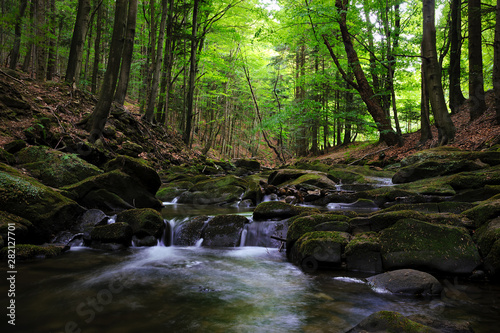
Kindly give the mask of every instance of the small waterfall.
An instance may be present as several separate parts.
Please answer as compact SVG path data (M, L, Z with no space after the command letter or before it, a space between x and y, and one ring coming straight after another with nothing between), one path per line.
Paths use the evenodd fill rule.
M171 235L173 233L173 229L171 228L170 221L164 219L164 223L165 225L164 229L163 234L158 240L157 242L157 246L161 246L163 247L171 245L173 243L168 243L169 240L170 242L171 237L170 233ZM167 244L166 242L167 240Z
M243 247L244 247L246 243L246 239L248 231L248 225L245 225L241 233L240 245L238 246Z
M201 238L195 243L195 247L201 247L203 242L203 238Z
M107 223L108 224L112 224L116 222L117 215L112 215L114 216L109 217Z

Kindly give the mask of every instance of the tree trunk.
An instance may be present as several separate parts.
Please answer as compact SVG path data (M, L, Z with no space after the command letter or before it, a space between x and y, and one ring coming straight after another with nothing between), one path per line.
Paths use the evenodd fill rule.
M393 130L390 119L387 118L383 109L378 101L372 88L369 84L360 63L357 53L354 48L348 29L347 22L347 8L348 0L336 0L336 7L340 17L338 21L349 65L353 71L357 84L351 81L350 84L358 91L370 114L376 123L377 128L380 134L380 139L390 146L401 144L401 138ZM325 42L335 62L340 71L340 65L327 39L323 36ZM344 79L346 79L346 74L342 70Z
M425 81L425 75L424 71L425 71L423 64L422 63L421 70L421 131L420 144L424 143L428 140L432 139L432 134L429 115L430 115L429 108L429 98Z
M144 117L146 121L150 122L153 120L155 107L158 94L158 87L161 69L161 65L163 56L163 50L168 9L168 0L162 0L162 12L160 24L159 34L157 44L156 58L154 62L152 81L150 93Z
M66 72L65 81L70 84L78 81L80 73L83 55L84 43L86 38L86 34L89 22L89 16L91 8L91 4L90 0L78 0L78 9L71 43L70 50Z
M99 72L99 68L101 53L101 45L102 29L103 11L103 7L101 2L97 9L96 28L96 37L94 43L94 58L92 74L91 91L95 95L97 92Z
M36 0L36 23L37 27L36 40L36 79L39 81L43 81L46 79L47 63L47 55L46 42L47 38L46 27L46 19L45 21L46 13L46 0Z
M157 119L160 124L165 124L167 119L166 115L168 111L171 85L172 75L173 60L174 40L173 32L174 24L173 20L174 18L173 14L174 8L174 0L169 0L168 9L168 15L166 33L165 47L165 51L162 77L160 87L160 97L158 105L158 117Z
M16 16L14 32L14 42L10 57L10 61L9 68L12 69L16 69L17 63L19 59L20 47L22 32L22 23L23 19L27 6L28 0L22 0L19 4L19 10Z
M469 92L470 114L471 121L472 120L476 119L484 113L486 109L483 73L482 54L481 31L481 0L468 0L468 19L469 41Z
M99 98L91 117L91 123L92 125L90 133L89 141L94 142L101 137L108 118L118 78L124 41L124 36L126 27L127 9L128 0L116 0L114 23L111 43L109 53L108 63L99 97Z
M56 4L56 0L50 0L50 8L49 6L50 14L49 12L50 32L48 50L49 51L48 56L47 70L46 77L47 80L52 80L56 70Z
M435 0L424 0L423 5L423 35L422 46L423 62L425 78L425 83L436 125L439 134L438 141L438 145L444 145L454 140L455 132L455 128L446 107L441 79L441 69L437 58L436 43L435 16Z
M496 11L496 24L495 28L494 49L494 62L493 77L493 81L495 97L495 102L494 106L496 111L496 118L497 124L500 124L500 0L497 0Z
M121 66L119 79L117 87L114 98L114 101L120 105L123 105L125 100L129 83L130 73L132 61L136 26L138 4L137 0L129 0L128 14L126 32L125 40L123 50Z
M451 0L451 20L449 33L450 45L449 83L449 102L452 115L453 114L457 113L461 105L465 102L465 98L462 92L461 85L461 69L460 65L461 57L461 0Z
M197 61L196 57L197 49L197 36L198 14L199 0L194 0L193 15L192 23L191 46L190 60L189 79L189 87L187 97L187 105L185 121L185 127L182 138L183 142L187 145L190 143L194 101L195 80L197 72Z

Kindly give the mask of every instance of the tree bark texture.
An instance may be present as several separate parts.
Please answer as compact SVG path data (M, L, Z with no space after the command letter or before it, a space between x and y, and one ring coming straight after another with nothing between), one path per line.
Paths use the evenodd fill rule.
M433 136L432 134L430 121L429 100L425 79L425 75L424 71L425 71L423 64L422 63L421 70L421 135L419 143L424 144L427 140L431 140Z
M36 65L36 79L39 81L43 81L46 79L47 63L47 37L46 24L47 0L36 0Z
M48 57L46 77L47 80L52 80L55 74L56 70L56 0L50 0L50 8L49 6L50 14L49 12L50 27L51 31L48 40Z
M380 134L380 139L390 146L396 145L401 143L401 139L393 130L390 119L386 117L385 113L381 105L378 101L373 90L368 81L361 66L356 50L354 48L351 37L348 30L347 21L347 10L348 0L336 0L335 5L340 16L339 23L341 34L349 65L351 68L356 79L357 84L351 84L359 93L368 110L368 111L376 123L377 128ZM330 50L330 54L334 57L333 52L326 39L326 37L324 37L326 43ZM339 66L338 61L336 61L337 66ZM345 79L345 72L343 76Z
M460 106L465 102L465 98L462 92L461 85L461 69L460 65L461 55L461 0L451 0L451 18L449 34L450 44L449 82L449 103L452 114L457 113Z
M483 72L482 55L481 30L481 0L468 0L468 19L469 41L469 92L470 114L471 121L472 120L476 119L483 114L486 109Z
M455 127L447 110L443 90L441 79L441 68L437 59L436 40L435 17L435 0L424 0L423 5L423 37L422 44L423 64L425 76L425 83L436 125L439 134L438 139L438 145L444 145L453 141L455 134Z
M22 0L19 4L19 10L16 16L15 26L14 31L14 41L12 50L10 55L10 59L9 68L12 69L16 69L17 63L19 59L20 47L22 32L22 23L24 15L26 11L28 0Z
M90 142L94 142L101 137L108 118L115 91L119 73L124 41L124 36L126 27L127 9L128 0L116 0L114 23L111 43L110 47L107 68L104 77L98 101L92 114L91 119L91 128L89 140Z
M102 30L102 26L101 22L103 21L103 8L102 4L97 8L96 29L96 37L94 43L94 58L92 74L91 91L93 94L97 93L98 82L99 72L99 68L101 53L101 44Z
M89 16L91 9L91 4L90 0L78 0L78 9L72 38L71 42L67 68L65 78L65 82L72 84L78 80L80 74L82 58L83 58L83 49L90 17Z
M496 111L496 118L497 124L500 124L500 0L497 0L496 11L496 23L495 27L494 50L494 57L493 80L493 86L495 97L495 102L494 106Z
M124 103L128 88L129 83L130 73L133 56L134 43L136 27L137 16L138 2L137 0L129 0L128 14L127 21L125 40L123 48L122 60L121 64L120 73L118 84L116 90L114 99L119 105L123 105Z

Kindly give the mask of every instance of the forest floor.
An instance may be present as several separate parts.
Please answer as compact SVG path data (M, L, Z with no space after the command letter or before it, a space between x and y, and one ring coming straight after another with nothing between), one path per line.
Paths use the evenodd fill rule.
M89 134L86 130L75 125L91 112L98 99L90 93L72 89L68 85L52 82L39 83L31 79L24 73L0 69L0 147L16 139L27 140L27 130L44 126L44 119L50 119L53 123L50 130L71 137L76 141L84 141ZM310 161L319 160L327 164L378 161L382 152L385 160L396 162L420 150L431 148L437 145L437 129L432 127L433 139L420 145L420 131L403 135L404 143L401 147L388 147L383 143L375 143L359 142L346 146L334 147L322 155L305 157ZM139 108L132 103L126 103L127 114L132 122L132 126L141 127L140 132L147 135L134 135L135 142L140 145L153 145L148 149L156 152L149 154L141 154L140 156L147 159L169 159L172 164L188 163L200 157L200 151L187 149L182 142L178 133L166 131L158 126L143 123L140 119ZM500 143L500 125L495 124L495 113L493 107L493 93L488 91L486 103L489 109L479 118L470 123L468 106L464 105L457 114L451 116L457 130L454 142L448 145L465 150L483 150ZM123 138L115 143L119 148L124 140ZM272 166L270 162L263 165Z

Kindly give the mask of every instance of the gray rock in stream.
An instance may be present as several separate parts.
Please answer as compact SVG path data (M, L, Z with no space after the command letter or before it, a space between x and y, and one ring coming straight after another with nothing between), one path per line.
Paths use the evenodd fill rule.
M209 221L203 233L203 246L216 247L235 247L240 245L242 231L245 224L249 222L246 217L239 215L218 215Z
M440 294L443 288L439 281L434 277L427 273L411 269L400 269L402 270L391 271L373 276L367 279L369 285L376 289L390 292L396 294L427 295L433 295Z

